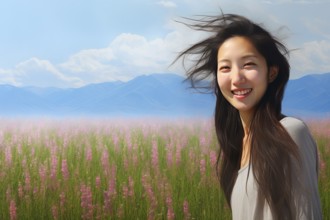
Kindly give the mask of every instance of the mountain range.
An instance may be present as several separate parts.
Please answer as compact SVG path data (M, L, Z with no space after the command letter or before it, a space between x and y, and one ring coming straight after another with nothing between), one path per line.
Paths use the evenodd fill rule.
M152 74L137 77L127 82L118 81L95 84L91 84L83 87L65 89L59 88L17 87L9 85L0 85L0 116L81 116L175 116L204 116L208 117L213 115L215 103L215 96L210 93L202 93L194 89L189 88L189 83L184 81L184 78L175 74ZM324 74L310 75L297 79L289 81L283 103L283 112L291 115L321 117L330 115L330 92L329 88L330 80L330 73Z
M325 73L323 74L313 74L302 77L298 79L292 80L289 81L286 90L283 102L283 108L284 112L293 115L297 115L311 117L330 117L330 73Z

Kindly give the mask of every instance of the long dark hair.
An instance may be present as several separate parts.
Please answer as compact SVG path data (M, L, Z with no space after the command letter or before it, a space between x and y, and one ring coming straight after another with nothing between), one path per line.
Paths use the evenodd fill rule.
M235 183L240 165L244 132L239 113L223 96L217 83L217 51L224 41L235 36L242 36L249 40L266 60L268 68L275 67L279 70L276 79L268 85L266 92L258 104L250 125L249 136L251 142L250 161L254 177L258 185L258 205L262 205L266 199L271 209L274 219L294 219L296 216L292 192L291 174L292 170L292 159L299 161L298 148L285 129L279 122L283 116L281 112L281 105L286 84L289 78L290 67L286 57L289 53L285 46L259 25L242 16L230 14L226 14L219 16L208 16L198 20L190 19L191 23L183 23L194 29L213 33L211 36L193 45L179 54L177 60L183 58L183 63L187 56L194 56L194 64L187 69L187 78L191 83L193 87L198 87L199 82L204 79L211 79L211 87L216 95L215 120L216 133L220 147L217 170L221 186L229 206L232 191Z

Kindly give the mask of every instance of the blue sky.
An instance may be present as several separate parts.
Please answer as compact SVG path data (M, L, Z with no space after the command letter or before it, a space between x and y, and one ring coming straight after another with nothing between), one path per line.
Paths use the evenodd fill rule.
M126 81L143 74L171 72L180 74L184 72L179 64L169 67L177 52L200 39L205 35L190 30L174 21L183 16L190 17L197 15L217 15L221 9L226 13L237 13L248 17L258 23L262 23L267 28L286 43L291 52L290 61L292 68L292 78L298 78L306 74L330 72L330 16L328 12L330 5L330 0L235 0L175 0L122 0L118 1L104 0L31 0L27 1L19 0L3 1L0 10L0 84L9 84L17 86L30 86L79 87L87 84L118 80Z

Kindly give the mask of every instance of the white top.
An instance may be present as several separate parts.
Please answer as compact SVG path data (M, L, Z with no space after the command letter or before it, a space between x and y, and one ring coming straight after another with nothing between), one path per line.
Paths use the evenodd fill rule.
M295 201L297 209L297 219L302 220L315 220L322 219L322 214L318 189L318 157L316 144L307 127L303 122L295 118L289 117L285 117L280 122L287 131L298 146L302 164L300 168L299 166L301 176L299 176L300 182L293 182L294 186ZM269 205L265 202L262 210L257 208L258 192L257 186L252 171L252 165L250 165L250 174L249 171L249 165L247 165L238 171L238 175L232 192L231 198L232 216L233 220L258 220L262 219L269 220L273 220Z

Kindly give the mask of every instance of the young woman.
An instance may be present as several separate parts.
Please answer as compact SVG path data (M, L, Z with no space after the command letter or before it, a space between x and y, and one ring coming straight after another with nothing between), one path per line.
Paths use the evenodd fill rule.
M219 181L232 212L233 219L300 219L322 219L321 208L318 190L318 157L316 145L308 129L304 123L296 118L284 116L281 111L281 104L290 69L286 56L289 52L284 45L277 40L261 26L256 24L244 17L236 15L229 14L216 17L208 17L187 25L199 31L207 31L213 33L210 37L195 44L182 52L177 58L185 60L189 56L193 57L195 64L187 70L187 79L191 82L193 87L198 87L198 82L204 79L211 79L216 97L215 118L215 126L220 148L218 159L218 167Z

